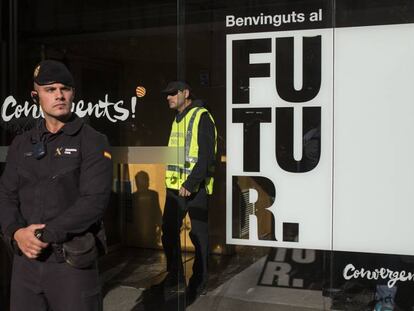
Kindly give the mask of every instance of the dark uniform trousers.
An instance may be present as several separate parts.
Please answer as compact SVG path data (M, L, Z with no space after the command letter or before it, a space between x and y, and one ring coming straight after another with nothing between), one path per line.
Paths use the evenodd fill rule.
M190 279L190 285L196 286L207 281L208 271L207 267L209 250L208 241L208 196L205 189L201 188L198 192L194 193L188 198L180 197L177 190L167 189L166 201L163 215L162 228L162 242L167 261L167 270L171 276L183 278L183 265L181 253L180 232L184 218L188 211L191 222L191 227L190 238L195 248L195 259L193 265L193 273Z
M13 268L11 287L11 311L28 311L32 310L65 311L98 311L103 310L102 303L98 272L96 265L88 269L76 269L65 263L59 263L51 261L42 261L30 259L24 256L20 256L14 255Z

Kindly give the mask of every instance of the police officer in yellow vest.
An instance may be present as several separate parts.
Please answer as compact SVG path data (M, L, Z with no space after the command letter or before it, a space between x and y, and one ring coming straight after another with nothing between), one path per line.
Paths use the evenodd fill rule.
M171 130L168 147L181 147L182 153L178 153L176 163L171 163L167 166L166 177L167 197L163 216L162 233L162 241L167 260L168 275L164 281L164 294L169 295L173 292L182 291L185 287L185 279L183 273L183 265L181 257L180 232L183 219L188 211L191 221L191 228L190 237L195 248L195 258L193 266L193 273L189 282L187 296L194 298L201 294L205 291L208 276L207 272L208 256L208 197L213 191L213 172L217 145L216 140L217 134L213 118L200 100L195 100L189 85L182 81L174 81L169 83L163 92L166 96L170 108L177 111Z

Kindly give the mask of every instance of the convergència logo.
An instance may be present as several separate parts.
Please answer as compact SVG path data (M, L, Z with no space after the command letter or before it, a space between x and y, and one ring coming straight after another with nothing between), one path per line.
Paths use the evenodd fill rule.
M72 111L76 113L80 117L88 116L98 118L105 118L114 123L120 121L126 121L130 116L135 119L135 110L137 102L137 97L133 96L130 101L130 105L125 104L123 100L114 101L109 99L109 95L105 94L104 99L97 102L98 103L87 102L80 100L72 103ZM31 103L25 100L24 104L18 104L16 99L11 95L5 99L1 108L1 117L4 122L8 122L15 118L26 117L30 116L36 118L43 116L43 112L37 104Z
M387 268L381 268L370 270L363 268L362 267L358 269L352 264L347 264L343 271L343 276L345 280L356 279L360 278L370 280L380 280L378 279L388 280L387 285L390 289L395 285L397 281L414 281L414 273L403 270L399 271L394 271Z

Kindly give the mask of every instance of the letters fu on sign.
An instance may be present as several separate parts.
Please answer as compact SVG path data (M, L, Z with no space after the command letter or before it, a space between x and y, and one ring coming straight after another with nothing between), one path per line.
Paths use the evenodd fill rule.
M227 242L231 244L320 249L331 249L331 205L332 153L333 33L331 28L316 30L288 31L227 35L226 51L227 119Z

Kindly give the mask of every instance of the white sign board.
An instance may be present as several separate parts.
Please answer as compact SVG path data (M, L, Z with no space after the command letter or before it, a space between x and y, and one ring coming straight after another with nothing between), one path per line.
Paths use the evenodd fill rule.
M333 246L335 250L414 255L414 227L412 223L414 218L414 56L414 24L406 24L336 29L335 34L335 54L334 141L335 145L334 160Z
M384 253L414 255L414 244L409 240L414 234L414 227L410 223L414 214L414 143L412 137L414 133L414 25L401 25L319 29L236 34L227 35L226 57L227 75L227 242L232 244Z
M285 247L327 249L331 248L331 204L333 89L333 29L315 30L273 32L227 35L227 42L227 183L228 187L244 187L238 185L235 177L250 176L267 189L275 189L266 192L273 202L262 215L271 217L273 221L270 239L268 234L261 237L259 213L249 216L248 234L243 237L239 234L234 234L234 224L244 220L234 222L235 217L243 218L243 212L236 216L238 192L228 191L227 198L227 242L236 244ZM312 138L312 134L320 137L315 160L311 163L305 159L307 153L304 146L306 137ZM253 204L259 201L259 196L265 194L259 189L254 189L248 200ZM290 226L295 231L294 235L286 239L284 230ZM240 189L241 193L247 189Z

